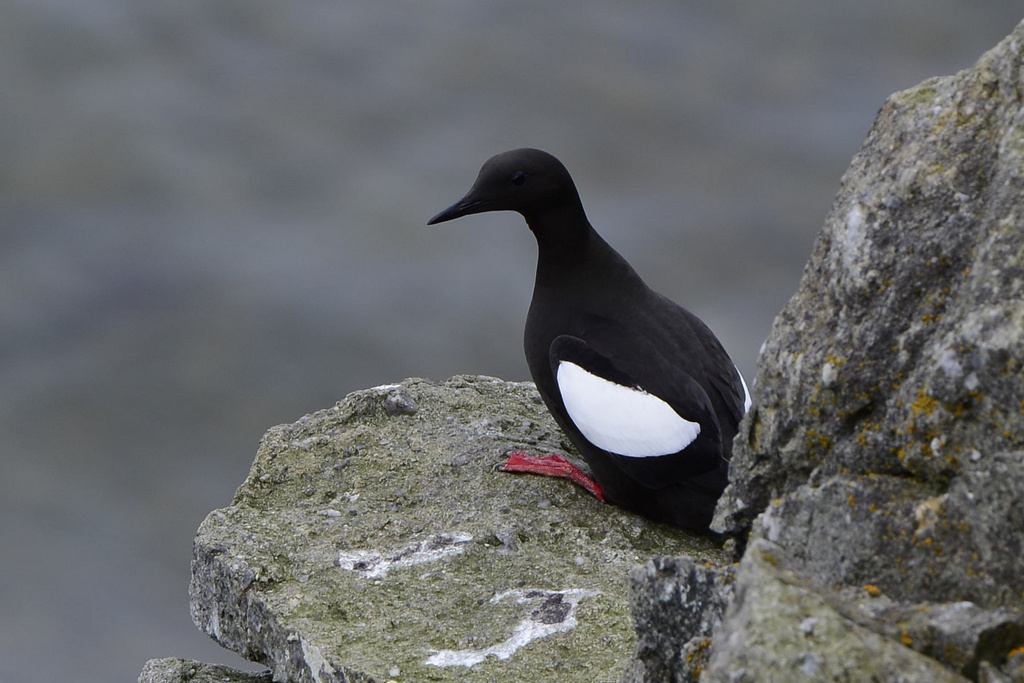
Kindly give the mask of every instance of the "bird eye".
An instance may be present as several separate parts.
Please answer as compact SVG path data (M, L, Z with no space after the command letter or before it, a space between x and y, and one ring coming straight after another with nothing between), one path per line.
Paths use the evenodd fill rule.
M524 185L526 181L526 174L520 171L517 171L511 176L510 180L513 185L518 187Z

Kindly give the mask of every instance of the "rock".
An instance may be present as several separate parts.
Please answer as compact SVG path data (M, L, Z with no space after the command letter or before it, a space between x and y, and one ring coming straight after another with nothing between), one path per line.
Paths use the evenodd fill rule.
M829 596L825 596L801 576L800 564L787 557L778 546L762 539L755 541L749 546L738 572L734 598L713 646L706 681L729 683L790 683L795 680L831 681L872 680L899 683L964 683L967 679L944 667L934 660L858 624L835 608Z
M990 661L1002 661L1015 646L1024 641L1024 614L1008 609L985 610L970 602L961 602L931 605L923 604L895 603L876 591L860 589L860 595L846 597L848 603L837 602L838 609L842 610L856 622L936 660L970 679L977 679L981 664L991 666ZM853 605L854 611L850 613L848 605Z
M729 486L718 507L713 528L730 533L743 533L772 500L838 475L891 475L942 493L956 476L995 454L1024 448L1024 237L1024 127L1021 68L1023 24L971 68L951 77L935 78L889 98L846 174L796 294L778 316L759 360L754 410L747 416L736 443Z
M505 450L521 449L540 454L566 451L567 446L530 383L511 383L485 377L457 377L438 385L420 379L353 393L334 407L267 432L249 474L229 507L212 512L200 527L194 547L191 606L194 622L224 646L271 668L277 681L619 681L623 675L636 640L629 620L628 571L652 555L687 554L701 562L726 560L726 554L707 538L649 521L598 501L566 481L495 472Z
M1024 683L1024 646L1010 652L1006 662L1002 667L997 668L988 662L983 661L979 667L978 683Z
M735 570L733 565L718 566L688 558L670 558L656 557L631 571L631 606L637 638L633 667L623 682L668 681L675 683L690 683L696 681L707 662L712 636L719 626L733 593Z
M164 658L147 661L137 683L272 683L273 679L269 672L259 674L240 671L226 666L208 664L175 658Z
M971 601L985 607L1007 606L1024 609L1024 556L1021 545L1024 528L1024 452L991 455L958 475L944 491L892 475L834 476L816 485L804 485L770 505L755 525L752 537L774 541L803 563L804 572L822 585L874 585L895 599L907 601Z
M846 175L798 290L777 319L759 360L753 405L736 440L729 485L716 511L713 527L747 544L725 619L705 632L693 629L690 618L715 596L714 589L687 597L682 584L654 577L634 587L638 632L637 656L623 681L701 681L882 680L1020 680L1024 642L1024 150L1024 23L972 68L950 77L932 79L888 99ZM691 649L699 632L702 659Z

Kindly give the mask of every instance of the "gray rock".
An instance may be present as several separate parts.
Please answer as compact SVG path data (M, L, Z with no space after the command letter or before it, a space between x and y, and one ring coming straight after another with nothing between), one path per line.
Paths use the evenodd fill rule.
M1014 610L1005 609L985 610L970 602L960 602L941 604L920 604L894 603L885 595L869 589L860 591L860 596L846 596L846 602L837 602L838 608L856 622L936 660L973 680L978 678L980 665L994 666L990 662L1003 662L1013 648L1024 642L1024 615Z
M700 680L728 683L791 683L798 680L819 681L878 681L909 683L966 682L965 678L928 657L857 623L836 609L831 595L824 595L801 575L801 568L776 545L762 539L750 545L739 568L734 597L713 646L706 677Z
M1018 647L1010 653L1005 664L998 668L988 662L980 662L978 679L979 683L1024 683L1024 647Z
M1024 356L1024 117L1022 113L1022 25L969 69L950 77L932 79L889 98L845 176L798 290L776 320L759 361L754 410L747 416L736 443L730 485L718 507L713 528L732 533L743 533L772 500L838 475L889 475L909 479L940 492L979 457L1024 448L1024 382L1020 381Z
M701 671L706 665L713 637L720 624L733 593L735 565L720 566L687 558L668 558L656 557L631 571L631 604L637 639L633 665L623 682L662 681L676 683L691 683L697 681Z
M754 526L753 537L774 541L802 563L805 574L824 586L872 584L899 601L970 601L987 608L1006 606L1024 610L1024 553L1021 546L1024 535L1024 452L990 455L966 469L943 489L892 475L838 475L815 485L805 484L769 506Z
M495 472L506 450L516 448L539 454L565 452L566 444L530 383L511 383L485 377L457 377L441 384L418 380L353 393L335 407L270 430L263 439L249 475L230 506L209 514L195 540L190 606L195 623L224 646L271 668L279 681L619 681L636 641L629 617L628 569L654 555L686 554L704 561L725 561L725 554L710 539L649 521L598 501L566 481Z
M237 670L227 666L207 664L194 661L175 658L151 659L144 666L137 683L272 683L273 679L270 673L251 673Z
M935 78L889 99L846 175L797 293L778 317L759 361L753 411L746 417L735 445L730 484L717 509L713 528L749 541L727 616L713 635L701 681L866 680L1014 680L1024 643L1024 146L1024 32L1023 24L972 68L949 78ZM654 580L649 591L637 590L638 652L625 681L694 680L691 632L659 626L687 620L714 592L708 591L673 608L658 599Z

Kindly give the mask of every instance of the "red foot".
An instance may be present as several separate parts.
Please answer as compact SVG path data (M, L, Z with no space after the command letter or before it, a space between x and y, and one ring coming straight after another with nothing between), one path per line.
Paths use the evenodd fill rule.
M531 456L519 451L509 453L508 461L499 467L500 471L518 473L529 473L560 478L566 478L580 486L596 497L600 502L606 502L599 484L585 474L565 458L557 454L546 457L539 457Z

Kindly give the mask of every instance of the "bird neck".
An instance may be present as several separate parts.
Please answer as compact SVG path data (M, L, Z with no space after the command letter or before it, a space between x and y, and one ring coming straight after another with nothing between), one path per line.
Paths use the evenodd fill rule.
M537 241L541 254L571 254L579 250L580 246L586 243L594 232L577 194L567 196L557 203L549 203L540 212L521 212Z
M577 220L550 224L554 229L545 229L547 225L530 226L538 241L538 259L535 289L552 289L570 297L577 288L583 288L577 293L584 297L588 291L605 289L622 293L647 287L639 276L622 256L615 251L594 229L581 211Z

